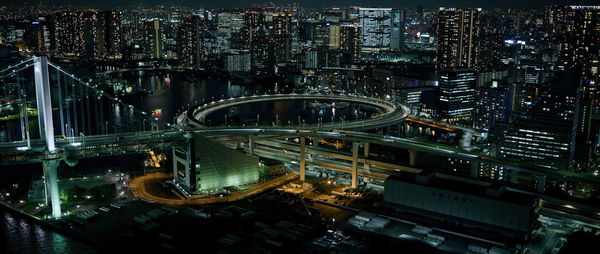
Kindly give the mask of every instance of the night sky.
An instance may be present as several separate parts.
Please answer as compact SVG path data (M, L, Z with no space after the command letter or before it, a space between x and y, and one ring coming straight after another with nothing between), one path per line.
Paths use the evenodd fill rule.
M109 8L129 6L141 3L145 6L154 6L159 4L166 5L183 5L193 7L218 8L219 7L227 8L244 7L249 7L253 4L271 2L277 5L296 2L303 7L336 6L352 6L350 5L377 7L375 6L388 7L415 7L420 4L427 8L443 6L472 7L481 7L485 8L494 7L509 7L524 8L541 7L545 5L564 5L569 4L592 5L596 5L600 4L599 0L529 0L525 1L521 0L367 0L331 0L327 1L317 0L275 0L271 1L251 0L142 0L45 0L35 1L29 0L25 1L19 0L2 0L0 5L22 5L24 2L27 5L36 5L41 2L45 5L71 5L76 7L84 5L105 8Z

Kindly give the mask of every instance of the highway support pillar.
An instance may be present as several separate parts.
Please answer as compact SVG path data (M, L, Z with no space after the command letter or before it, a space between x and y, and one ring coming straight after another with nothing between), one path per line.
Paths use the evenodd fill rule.
M365 161L363 166L365 171L369 171L370 169L370 164L366 161L368 161L369 154L369 150L370 146L368 142L365 142L363 145L364 154L363 154Z
M300 177L300 181L304 182L305 180L305 172L306 168L305 153L306 152L305 145L306 138L304 137L300 137Z
M416 165L416 159L417 151L411 149L407 150L409 151L409 165L413 167Z
M60 195L58 185L57 168L59 164L59 160L53 159L47 159L42 161L43 167L44 181L45 187L46 201L46 205L50 206L52 210L52 217L57 218L61 217L62 213L61 212L60 201L59 199Z
M510 175L510 182L513 183L517 184L518 182L518 172L517 170L513 168L510 172L511 172Z
M460 143L461 147L469 147L471 146L471 142L474 135L473 131L463 130L462 136L460 140Z
M477 161L472 161L470 162L471 166L470 177L474 179L476 179L478 176L479 162Z
M252 156L254 155L254 147L255 149L254 139L252 135L249 135L249 142L248 144L250 152L249 152L251 157Z
M544 193L545 189L545 184L546 176L538 175L536 176L537 180L537 192L540 193Z
M358 168L358 149L359 143L357 142L353 142L352 147L352 167L351 171L352 175L351 182L351 187L353 188L357 188Z
M47 151L52 154L55 153L55 145L53 125L50 84L48 69L48 61L46 56L42 56L40 57L35 57L34 62L34 74L36 95L38 115L39 129L41 139L45 140L46 142Z

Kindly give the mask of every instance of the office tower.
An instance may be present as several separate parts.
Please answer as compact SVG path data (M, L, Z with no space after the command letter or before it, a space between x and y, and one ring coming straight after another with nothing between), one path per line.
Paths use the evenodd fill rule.
M481 9L471 9L449 8L441 7L438 12L437 36L438 36L436 60L438 70L449 68L477 68L479 50L478 41Z
M527 88L525 84L521 82L513 82L509 87L511 91L511 121L520 117L522 112L527 108L528 102L526 95L527 91Z
M440 120L445 122L468 126L471 125L472 112L474 107L474 95L476 79L476 73L474 69L445 69L441 74L439 84L440 97L439 108Z
M392 8L359 8L359 15L360 25L362 28L362 43L363 49L376 51L378 50L390 48L392 27Z
M498 81L491 81L490 83L484 86L478 87L475 90L475 106L473 112L473 128L478 129L482 129L488 131L494 128L498 122L508 122L511 110L512 98L511 89L507 86Z
M580 96L579 96L581 85L578 73L571 71L560 73L552 83L548 91L539 97L532 107L520 118L515 121L512 128L506 132L502 141L499 146L499 157L513 158L527 161L553 168L564 169L572 168L574 162L576 138L576 132L579 114Z
M121 28L122 22L121 17L122 13L119 11L102 11L97 13L97 35L98 49L96 54L96 58L100 59L107 58L122 58L121 48L122 50L121 37Z
M354 24L344 24L340 26L340 50L342 51L343 57L345 63L352 63L359 62L361 58L361 45L362 27L358 25Z
M276 62L287 62L290 60L292 37L292 13L281 13L279 14L273 14L272 32L272 36L275 48L274 56Z
M178 28L178 48L179 46L178 54L180 60L184 66L194 68L200 68L205 60L203 33L204 29L202 22L202 17L198 15L193 15L182 21L182 22Z
M242 30L244 31L243 36L248 43L251 44L264 34L266 27L266 20L263 12L253 11L249 11L244 14L244 24Z

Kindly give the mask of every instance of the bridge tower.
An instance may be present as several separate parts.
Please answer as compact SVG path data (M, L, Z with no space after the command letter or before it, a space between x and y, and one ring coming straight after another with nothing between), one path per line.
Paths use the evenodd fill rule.
M46 141L46 155L43 161L43 168L46 199L46 204L51 206L52 210L52 217L57 218L62 215L60 206L58 186L57 168L60 160L60 156L56 154L52 113L50 83L48 69L48 61L46 56L35 57L33 66L34 70L35 87L37 104L40 138Z

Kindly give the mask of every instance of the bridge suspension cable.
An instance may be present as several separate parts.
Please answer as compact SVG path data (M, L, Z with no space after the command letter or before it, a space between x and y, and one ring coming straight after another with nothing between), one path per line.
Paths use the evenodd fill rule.
M80 84L86 86L84 87L90 88L97 92L98 92L107 98L111 100L124 106L129 108L135 112L151 119L152 120L154 120L147 112L137 109L132 105L130 104L124 103L120 98L112 96L105 91L100 88L99 88L97 84L91 84L82 80L73 74L69 73L60 67L50 62L48 64L64 75L66 75L75 81L76 81Z
M10 65L4 69L0 70L0 74L7 72L15 72L15 69L24 64L26 64L30 62L33 62L34 58L35 57L30 57L30 58L23 60L18 63L14 65Z

